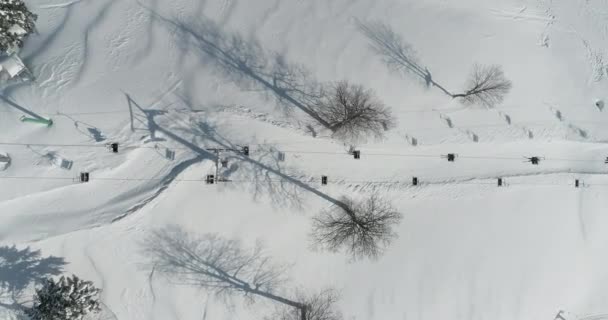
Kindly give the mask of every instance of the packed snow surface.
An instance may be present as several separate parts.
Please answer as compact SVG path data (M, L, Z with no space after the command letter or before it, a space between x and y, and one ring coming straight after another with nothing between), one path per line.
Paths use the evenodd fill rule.
M35 77L35 82L3 84L0 90L0 204L0 318L12 318L13 291L28 287L18 302L29 300L28 273L14 271L22 256L34 251L44 274L74 273L102 288L101 299L115 319L262 319L273 305L263 301L249 305L237 297L231 307L203 289L174 283L151 270L142 251L142 241L153 231L175 223L196 234L215 233L252 245L260 239L275 261L293 266L287 271L292 283L309 290L333 286L341 291L339 307L347 320L434 319L491 319L552 320L560 309L569 320L608 313L608 231L607 198L608 114L603 102L608 100L608 0L171 0L29 0L26 5L38 15L38 33L29 37L20 56ZM384 139L357 145L362 159L354 160L347 146L323 133L312 136L306 114L273 83L273 76L289 70L292 84L323 83L346 79L374 90L396 115L399 124ZM384 195L404 216L397 239L377 261L352 261L344 254L312 250L309 240L311 218L341 195L363 196L374 193ZM472 64L499 64L514 85L504 102L492 109L463 105L411 75L390 71L358 26L380 20L411 45L418 59L444 87L457 91L463 87ZM203 177L215 173L215 155L209 148L238 149L249 145L250 158L234 152L221 153L229 162L220 174L231 182L208 185ZM20 117L52 119L52 127L19 121ZM56 257L54 269L44 270L48 256ZM90 172L90 182L79 183L80 172ZM107 144L119 142L119 153L110 152ZM538 166L526 161L533 156L541 157ZM455 152L454 163L440 156ZM321 175L328 176L328 185L320 185ZM411 186L412 177L418 177L421 185ZM497 178L504 178L505 186L497 187Z

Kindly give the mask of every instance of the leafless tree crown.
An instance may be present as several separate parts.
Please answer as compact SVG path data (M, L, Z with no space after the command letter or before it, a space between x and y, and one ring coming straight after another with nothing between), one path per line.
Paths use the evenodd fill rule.
M333 136L344 141L356 142L360 142L365 140L369 137L379 138L383 136L385 131L394 127L395 121L389 108L384 105L375 95L372 90L345 81L341 81L332 86L328 93L324 97L316 108L317 112L329 125L329 129L333 132Z
M481 104L488 107L493 107L503 101L505 96L511 90L511 82L505 77L501 67L497 65L474 65L464 93L453 93L434 80L429 70L419 62L411 45L407 42L388 25L380 21L370 22L355 21L360 32L370 41L372 49L380 56L390 69L406 71L424 81L427 87L436 87L445 94L454 98L460 98L465 104Z
M294 301L276 293L284 279L285 269L277 266L271 262L269 258L262 253L262 248L259 243L253 250L245 250L239 241L225 239L213 234L194 236L177 226L171 226L154 232L144 241L144 251L152 268L168 276L175 277L185 284L200 286L226 298L241 293L252 303L258 296L281 304L285 314L295 314L298 320L340 320L340 318L322 317L320 315L334 315L339 314L333 307L338 294L330 294L329 291L310 296L301 295Z
M337 309L336 305L339 299L339 294L336 290L330 289L325 289L314 294L307 294L301 291L296 294L296 299L306 305L307 310L306 315L306 320L342 320L343 318L342 313ZM302 316L298 309L281 307L277 308L276 312L269 318L264 319L266 320L301 320Z
M505 76L501 66L497 65L474 65L470 76L466 86L468 88L464 93L452 95L455 98L460 98L465 104L480 104L490 108L495 106L503 101L505 96L510 91L512 84Z
M373 195L361 201L357 201L345 196L341 198L339 203L322 212L314 218L311 235L314 245L335 252L343 250L350 254L354 260L366 257L376 260L397 235L392 228L401 221L402 215L393 208L390 203L376 195Z

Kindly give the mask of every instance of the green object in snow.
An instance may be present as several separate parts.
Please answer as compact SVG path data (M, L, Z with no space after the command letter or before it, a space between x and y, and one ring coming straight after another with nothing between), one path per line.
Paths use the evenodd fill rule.
M50 127L53 123L52 119L35 118L25 117L27 116L23 116L19 119L23 122L29 122L42 124L46 125Z

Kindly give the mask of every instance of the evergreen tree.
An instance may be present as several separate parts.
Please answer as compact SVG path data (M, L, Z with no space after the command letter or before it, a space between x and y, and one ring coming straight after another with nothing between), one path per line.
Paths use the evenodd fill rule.
M0 53L5 52L11 49L22 48L24 38L35 30L35 22L38 16L29 11L22 0L0 0Z
M81 320L86 315L93 312L98 312L101 310L98 298L99 289L94 287L93 283L89 281L84 281L73 275L67 278L63 276L57 281L48 278L41 289L37 289L34 298L34 306L26 311L32 320Z

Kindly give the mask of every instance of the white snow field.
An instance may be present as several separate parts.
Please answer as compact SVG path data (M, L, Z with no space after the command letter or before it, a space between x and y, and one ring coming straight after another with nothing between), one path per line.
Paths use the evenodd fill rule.
M10 155L10 165L0 165L0 221L0 319L15 317L11 291L28 277L23 265L11 265L7 252L29 250L61 259L64 271L92 281L102 289L101 299L117 320L204 319L263 319L274 305L262 299L250 306L237 297L230 306L201 288L179 284L149 270L141 243L152 231L175 223L196 234L213 233L242 240L248 246L261 239L275 261L293 266L287 272L294 286L312 290L330 286L341 290L339 306L346 320L488 320L553 320L560 309L568 320L608 313L608 164L608 111L602 108L608 100L608 0L129 0L27 0L28 7L38 15L38 34L29 37L20 56L37 79L32 83L3 85L0 95L0 155ZM296 101L277 101L278 90L271 77L298 66L309 74L292 73L291 85L347 79L373 89L398 117L398 124L383 140L358 145L362 159L354 160L345 145L321 132L314 138L306 126L310 121ZM377 261L349 261L348 255L312 250L309 239L311 218L331 204L326 199L377 192L391 201L405 217L397 229L399 236ZM383 21L412 46L421 64L429 68L435 80L455 91L463 87L472 64L500 64L514 86L504 102L493 109L463 105L410 75L392 72L372 49L356 24ZM238 148L249 145L250 158L226 151L229 163L223 174L234 181L210 185L203 178L215 172L214 155L207 148ZM51 127L18 120L23 116L54 120ZM80 172L90 172L89 183L77 183ZM109 152L106 143L119 142L119 153ZM525 160L530 156L544 157L536 167ZM456 152L453 164L440 156ZM321 175L328 175L329 185L320 185ZM285 152L285 162L276 161L278 152ZM30 300L31 288L18 302ZM497 177L503 177L506 185L498 188ZM418 177L421 183L412 187L412 177Z

